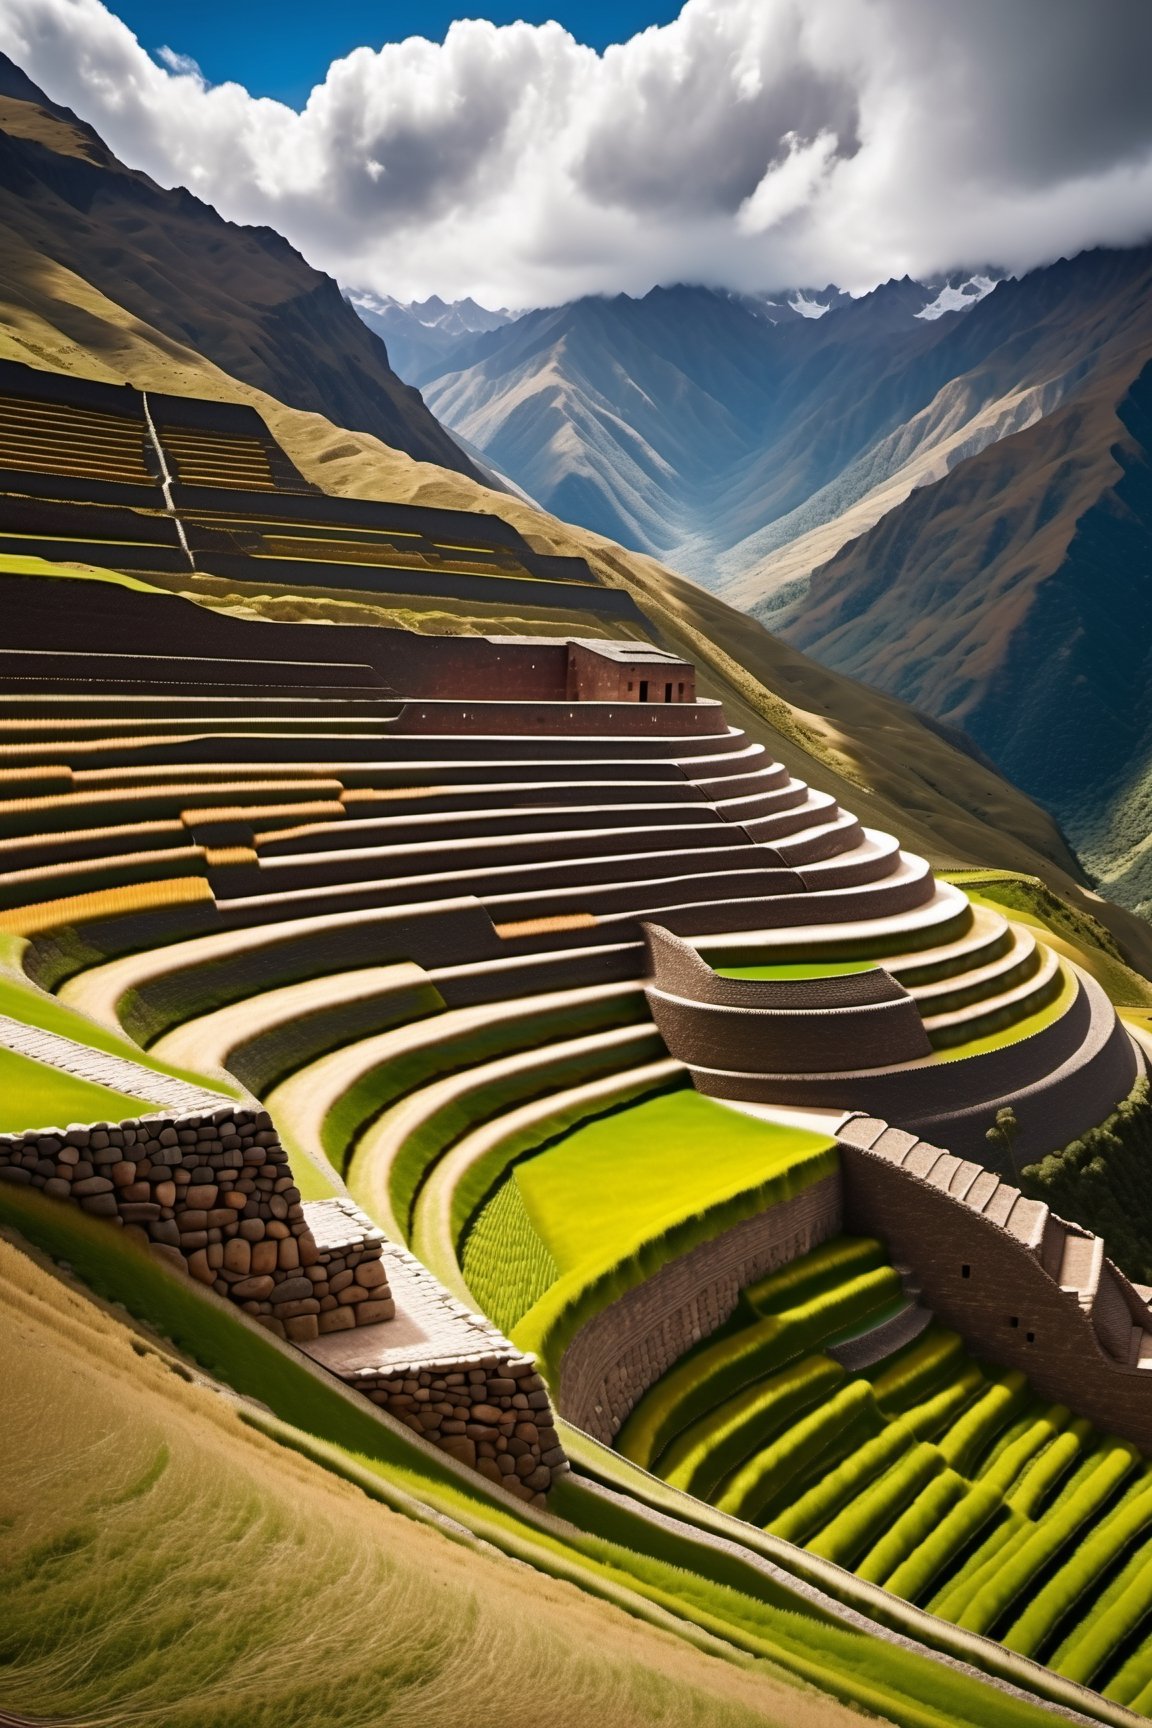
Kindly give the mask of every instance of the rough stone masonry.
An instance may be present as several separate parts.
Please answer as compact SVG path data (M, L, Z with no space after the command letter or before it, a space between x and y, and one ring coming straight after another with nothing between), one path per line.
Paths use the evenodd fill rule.
M354 1207L340 1214L340 1227L318 1242L310 1227L284 1151L267 1111L226 1103L206 1113L179 1117L147 1116L118 1123L98 1123L0 1136L0 1179L34 1186L115 1224L223 1296L230 1298L276 1335L302 1344L322 1334L391 1319L395 1310L381 1256L383 1238Z

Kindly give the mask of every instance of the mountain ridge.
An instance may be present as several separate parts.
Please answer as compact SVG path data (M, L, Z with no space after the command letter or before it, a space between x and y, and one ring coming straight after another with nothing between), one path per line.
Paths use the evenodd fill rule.
M11 60L0 54L0 217L15 244L22 243L70 268L83 261L81 273L129 310L176 341L188 341L229 371L301 408L334 410L353 425L384 437L410 454L474 475L473 464L428 411L416 390L396 377L383 344L351 311L334 279L316 270L274 229L242 227L226 221L185 187L169 191L119 162L93 129L67 109L50 102Z
M1069 901L1104 922L1138 966L1152 966L1152 931L1121 908L1098 902L1086 891L1079 867L1051 818L973 755L962 752L935 723L925 723L904 705L821 667L730 606L649 558L547 513L519 497L493 491L467 473L420 461L373 434L342 426L314 410L290 406L159 329L36 244L0 205L0 353L25 363L150 389L252 404L306 479L333 495L495 512L513 524L537 550L584 557L602 582L629 591L657 633L698 664L701 691L723 699L733 719L791 771L816 780L867 823L900 831L910 845L941 867L990 866L1040 876ZM463 619L433 610L423 623L383 603L366 608L362 596L354 613L342 602L299 601L290 615L330 621L387 622L441 630L531 630L540 626L518 616ZM270 602L261 615L277 617L279 602Z

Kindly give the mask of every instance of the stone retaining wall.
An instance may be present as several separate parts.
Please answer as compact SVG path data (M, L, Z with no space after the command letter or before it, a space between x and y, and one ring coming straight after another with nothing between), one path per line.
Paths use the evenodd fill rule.
M348 1383L442 1450L524 1501L541 1505L566 1460L557 1438L548 1393L531 1357L489 1355L455 1365L403 1365L376 1372L366 1371Z
M666 1265L645 1282L602 1310L577 1334L563 1357L556 1403L562 1416L609 1444L642 1394L702 1338L711 1334L732 1315L744 1286L806 1253L840 1232L842 1209L841 1180L839 1172L817 1182L792 1199L744 1221Z
M34 1187L118 1225L154 1251L229 1298L279 1336L303 1343L325 1333L392 1318L394 1306L381 1256L382 1234L347 1218L329 1241L317 1242L304 1213L286 1156L267 1111L224 1103L210 1112L177 1117L160 1116L0 1135L0 1179Z
M383 1260L399 1312L394 1326L319 1338L302 1348L315 1361L436 1446L522 1500L539 1505L567 1463L555 1427L549 1395L533 1358L522 1353L483 1315L465 1306L414 1256L394 1242L384 1242ZM311 1203L305 1209L310 1221L321 1207L342 1205L356 1212L351 1201Z

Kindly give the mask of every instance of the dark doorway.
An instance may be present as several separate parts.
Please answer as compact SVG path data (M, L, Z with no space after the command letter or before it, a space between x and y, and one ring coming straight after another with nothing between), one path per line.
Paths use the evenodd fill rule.
M641 680L639 686L639 698L640 702L648 702L649 681L645 680Z
M665 703L671 703L672 699L673 687L671 682L665 684L664 699Z

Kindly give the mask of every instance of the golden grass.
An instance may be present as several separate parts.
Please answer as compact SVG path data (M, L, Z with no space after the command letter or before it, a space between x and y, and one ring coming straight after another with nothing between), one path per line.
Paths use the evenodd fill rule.
M155 907L213 899L212 890L204 877L190 876L102 890L29 905L0 913L0 930L20 935L31 935L58 926Z
M596 926L597 918L590 913L576 913L499 923L494 925L496 934L503 939L507 939Z
M0 1291L7 1319L0 1340L6 1407L0 1434L0 1643L5 1707L33 1716L78 1716L112 1728L436 1728L492 1720L512 1728L744 1728L849 1728L863 1719L820 1695L792 1689L750 1664L723 1663L562 1584L414 1524L241 1423L233 1408L89 1299L57 1279L8 1241L0 1239Z

